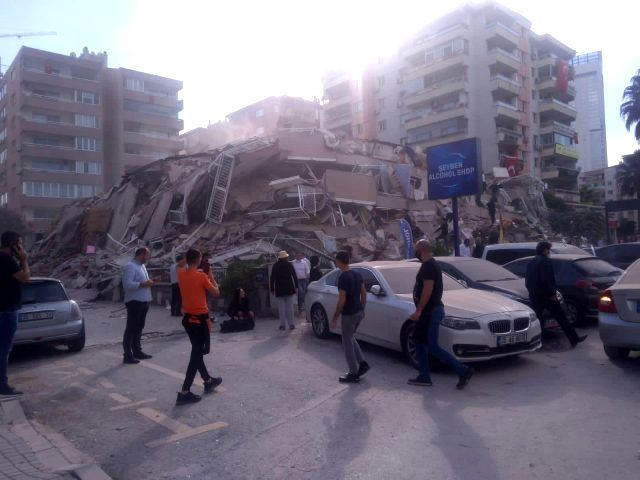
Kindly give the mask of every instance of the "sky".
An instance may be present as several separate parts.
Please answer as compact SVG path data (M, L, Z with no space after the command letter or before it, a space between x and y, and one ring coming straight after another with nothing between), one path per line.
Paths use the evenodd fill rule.
M334 0L312 1L270 0L199 1L131 0L0 0L0 34L27 32L56 31L56 36L0 38L0 61L5 71L22 44L59 53L80 52L84 46L95 52L108 51L110 67L124 67L183 80L184 109L181 115L188 130L224 119L225 115L268 96L284 94L312 99L322 95L321 78L326 71L335 67L359 68L368 60L391 53L411 34L456 7L471 2L456 0L395 0L389 1ZM605 2L586 2L582 0L504 0L500 3L530 19L534 32L551 34L580 53L603 50L608 159L610 165L617 164L621 156L640 147L631 134L627 132L619 115L622 92L632 76L640 67L640 50L635 42L640 3L632 0L609 0Z

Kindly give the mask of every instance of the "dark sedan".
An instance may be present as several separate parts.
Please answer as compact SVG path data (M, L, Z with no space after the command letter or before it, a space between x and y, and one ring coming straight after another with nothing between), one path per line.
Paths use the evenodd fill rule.
M558 289L564 298L570 316L578 322L582 322L588 317L596 317L598 313L597 308L600 293L615 283L618 277L622 274L622 270L599 258L585 255L561 254L552 254L550 258L553 264L556 284ZM535 257L525 257L505 264L504 268L521 277L525 276L528 263Z
M626 269L634 262L640 258L640 242L632 242L634 243L617 244L600 247L595 250L596 256L604 260L621 269Z

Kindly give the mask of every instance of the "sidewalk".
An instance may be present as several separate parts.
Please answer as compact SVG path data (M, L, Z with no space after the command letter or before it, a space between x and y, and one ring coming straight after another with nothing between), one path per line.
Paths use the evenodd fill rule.
M0 399L0 478L12 480L69 480L73 479L88 480L110 480L109 476L104 473L91 459L78 451L61 435L51 431L36 421L28 421L18 399L14 398Z

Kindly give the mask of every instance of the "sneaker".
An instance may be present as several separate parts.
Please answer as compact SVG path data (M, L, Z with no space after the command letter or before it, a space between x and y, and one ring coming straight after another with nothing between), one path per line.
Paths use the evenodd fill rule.
M9 385L5 385L7 386L0 387L0 395L21 395L24 393L21 391L17 390Z
M423 377L418 376L415 378L409 379L407 383L411 385L420 386L431 386L433 385L431 381L432 380L421 378Z
M588 336L589 335L583 335L578 337L575 343L572 343L572 348L575 348L578 343L582 343Z
M126 364L139 364L140 362L140 361L133 357L131 357L125 356L123 359L123 363Z
M474 369L472 367L468 367L466 373L459 377L459 380L456 386L459 389L463 389L469 382L474 373Z
M279 330L282 331L286 330L285 329L285 327L283 326L279 326Z
M289 328L290 330L294 330L295 329L295 325L290 325Z
M214 389L222 383L222 378L220 377L210 377L208 381L204 382L204 393L208 394L209 393L213 392Z
M338 378L340 383L359 383L360 379L358 375L354 374L348 373Z
M370 369L371 368L369 364L365 361L364 361L360 363L358 372L358 376L361 377L365 375Z
M180 392L177 394L176 405L186 405L186 404L199 402L201 400L201 396L195 394L190 391L185 394L184 394Z
M140 353L136 353L132 356L136 359L141 360L151 359L153 355L149 355L143 352L138 352Z

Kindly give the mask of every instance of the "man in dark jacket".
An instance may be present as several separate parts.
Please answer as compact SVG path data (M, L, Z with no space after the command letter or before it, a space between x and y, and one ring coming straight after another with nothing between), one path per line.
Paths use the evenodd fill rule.
M542 313L546 308L557 321L573 347L587 338L587 335L582 336L578 336L575 330L566 317L557 297L557 289L554 272L553 265L549 257L551 246L549 242L544 241L537 244L536 251L536 257L528 263L525 280L527 288L532 306L538 318L542 318Z
M321 279L323 275L320 269L319 268L320 260L318 256L313 256L310 258L311 266L310 276L309 278L310 282L313 282Z
M271 293L275 295L276 301L278 308L280 323L279 330L285 330L285 321L289 325L289 329L293 330L295 326L293 318L293 300L298 291L298 279L294 267L288 260L289 256L285 250L278 253L278 261L273 265L270 280L270 287Z

